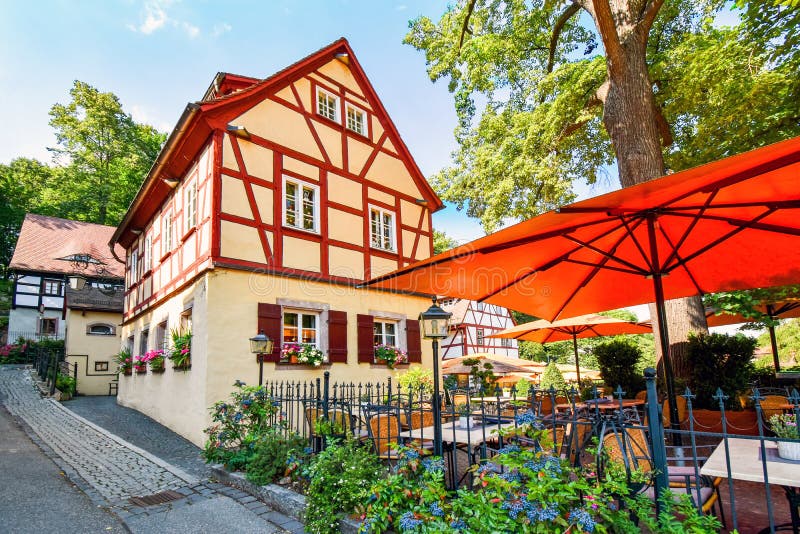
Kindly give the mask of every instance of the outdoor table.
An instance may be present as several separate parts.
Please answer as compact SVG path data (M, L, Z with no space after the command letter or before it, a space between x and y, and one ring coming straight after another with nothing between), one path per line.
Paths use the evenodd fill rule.
M729 462L726 462L725 445L724 441L719 444L700 470L700 474L715 477L730 478L754 482L764 483L764 465L760 457L760 440L755 439L730 438L727 440L729 453ZM789 503L791 514L791 523L778 527L790 527L796 534L800 529L800 515L797 510L800 505L800 462L773 461L769 458L776 456L777 444L771 441L764 441L764 447L767 458L766 466L769 483L779 485L784 489ZM769 527L761 532L770 532Z
M503 423L491 422L486 424L474 423L468 428L461 428L457 421L442 423L442 443L452 445L446 449L451 457L448 462L450 467L449 472L451 487L456 488L453 456L458 445L470 447L468 453L471 458L476 448L484 445L487 440L497 436L496 430L515 426L514 422ZM432 440L434 435L434 426L429 426L400 432L400 437L415 440Z
M620 400L610 400L606 402L596 402L590 401L578 403L574 405L576 409L588 409L592 410L596 407L600 410L611 410L620 408ZM623 409L636 407L644 405L647 401L636 399L622 399L622 406ZM556 411L567 410L573 408L573 403L561 403L556 405Z

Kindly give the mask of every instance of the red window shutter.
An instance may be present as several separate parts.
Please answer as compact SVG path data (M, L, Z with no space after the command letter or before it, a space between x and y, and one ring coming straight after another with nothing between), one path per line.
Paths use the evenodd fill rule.
M358 314L357 319L358 360L359 363L374 363L374 332L373 317L370 315Z
M258 330L261 331L274 342L273 353L265 355L264 362L278 362L280 358L282 342L282 309L280 305L265 303L258 303Z
M343 311L328 311L328 333L329 359L330 363L347 363L347 312Z
M408 319L406 322L407 348L408 358L410 363L421 363L422 359L420 328L419 321Z

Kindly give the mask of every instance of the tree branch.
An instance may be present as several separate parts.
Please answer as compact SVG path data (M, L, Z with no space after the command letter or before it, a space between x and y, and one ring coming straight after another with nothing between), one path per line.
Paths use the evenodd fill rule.
M603 83L587 101L584 109L587 110L597 106L603 105L608 91L609 81L607 80L603 82ZM567 125L559 134L555 139L554 144L558 144L563 140L570 136L590 121L586 119Z
M652 0L647 3L642 19L638 26L640 34L646 38L665 0Z
M474 10L476 0L471 0L467 6L467 10L462 27L458 45L459 52L462 47L465 35L468 33L468 28L469 20Z
M592 4L598 31L603 41L610 73L614 75L620 74L624 63L622 46L620 42L615 21L608 1L604 0L592 0Z
M550 41L547 68L547 73L551 73L553 69L556 47L561 33L568 20L580 10L580 5L576 3L571 3L561 14L554 25Z
M656 123L661 139L662 146L667 147L672 145L674 141L669 123L666 120L660 107L654 103L654 110Z

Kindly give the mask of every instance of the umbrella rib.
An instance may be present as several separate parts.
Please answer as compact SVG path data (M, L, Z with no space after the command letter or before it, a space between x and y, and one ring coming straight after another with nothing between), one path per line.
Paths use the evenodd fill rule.
M680 262L678 265L682 266L692 283L695 287L700 295L704 293L704 292L698 283L686 264L682 259L677 250L679 248L675 246L670 238L666 233L661 225L658 226L659 231L673 250L669 258L670 260L673 258L677 258ZM698 220L696 217L692 224ZM665 262L666 265L669 262Z
M744 229L749 228L796 236L800 236L800 228L792 227L781 225L765 223L759 223L758 221L768 215L774 213L777 209L766 206L768 211L750 221L730 217L716 216L708 214L702 216L703 219L725 222L734 226L742 227L739 229ZM681 217L694 217L694 215L666 210L661 214Z
M605 265L599 265L595 263L568 258L563 260L563 261L580 265L588 266L593 267L599 267L603 269L616 271L628 274L647 275L648 273L647 271L627 269L621 267L617 267Z
M668 265L672 260L673 258L678 257L678 251L700 220L710 204L716 196L719 190L716 190L711 192L704 204L704 205L690 223L679 240L677 244L673 246L673 251L664 262L664 265ZM662 229L662 234L666 235ZM697 286L696 282L694 286Z
M742 225L711 242L705 246L683 258L672 266L666 266L662 272L670 272L682 264L687 262L703 254L723 242L746 229L746 227L743 223ZM748 225L755 224L761 219L773 213L773 210L769 210L753 219ZM690 216L692 215L674 213L671 215L682 216ZM717 218L724 221L731 222L726 218ZM707 215L704 218L714 218ZM745 221L740 222L745 223Z
M610 253L602 250L571 235L565 234L563 237L579 245L584 248L587 248L618 263L629 267L638 274L646 275L647 271L632 263L617 257ZM613 248L615 249L618 247L619 243Z
M632 240L636 247L639 251L642 258L645 263L652 272L653 266L651 261L649 257L646 253L633 232L643 222L644 218L638 218L636 222L636 227L631 228L628 221L626 220L624 216L619 216L622 223Z
M665 211L691 211L700 210L706 207L713 210L720 209L763 207L775 209L795 209L800 208L800 200L783 200L781 201L763 201L732 203L722 203L709 206L706 204L699 206L694 205L690 206L671 206L665 209ZM712 196L716 195L719 190L712 191Z

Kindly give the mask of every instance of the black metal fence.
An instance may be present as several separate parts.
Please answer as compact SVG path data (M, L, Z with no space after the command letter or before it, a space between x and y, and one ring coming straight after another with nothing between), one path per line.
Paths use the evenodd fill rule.
M55 393L57 376L60 374L73 377L77 386L77 364L72 364L65 361L65 352L63 348L56 348L34 347L25 352L32 365L41 379L46 382L49 391L51 395Z
M57 333L49 334L33 331L11 330L7 332L5 342L9 344L17 344L21 338L23 341L28 341L57 340L61 340L65 337L63 333Z
M649 482L639 489L655 500L665 490L690 496L700 511L717 514L729 530L747 531L753 519L752 503L762 503L764 530L774 532L780 521L791 520L797 533L800 498L800 463L783 459L776 454L776 439L767 420L771 415L786 413L800 419L800 395L796 390L752 391L747 400L753 407L734 415L726 408L730 399L719 390L716 397L720 411L693 409L693 394L688 390L676 400L680 421L672 422L657 389L654 369L646 372L647 390L628 400L622 389L606 396L596 387L583 396L574 388L568 391L530 389L526 395L517 395L515 387L507 397L498 389L490 393L480 390L448 390L443 393L442 420L442 439L448 487L456 488L472 481L472 465L488 463L507 444L498 431L530 422L544 427L552 438L553 452L577 467L609 457L623 464L628 472L640 470L650 473ZM278 407L285 428L308 438L313 451L323 450L328 439L351 434L370 443L379 456L391 463L399 457L395 445L412 442L424 449L433 449L434 425L430 391L421 388L412 392L388 380L383 383L331 383L329 372L311 382L268 381L263 387ZM772 486L782 487L789 506L789 514L773 500ZM736 498L748 502L744 523ZM800 439L777 440L800 447Z

